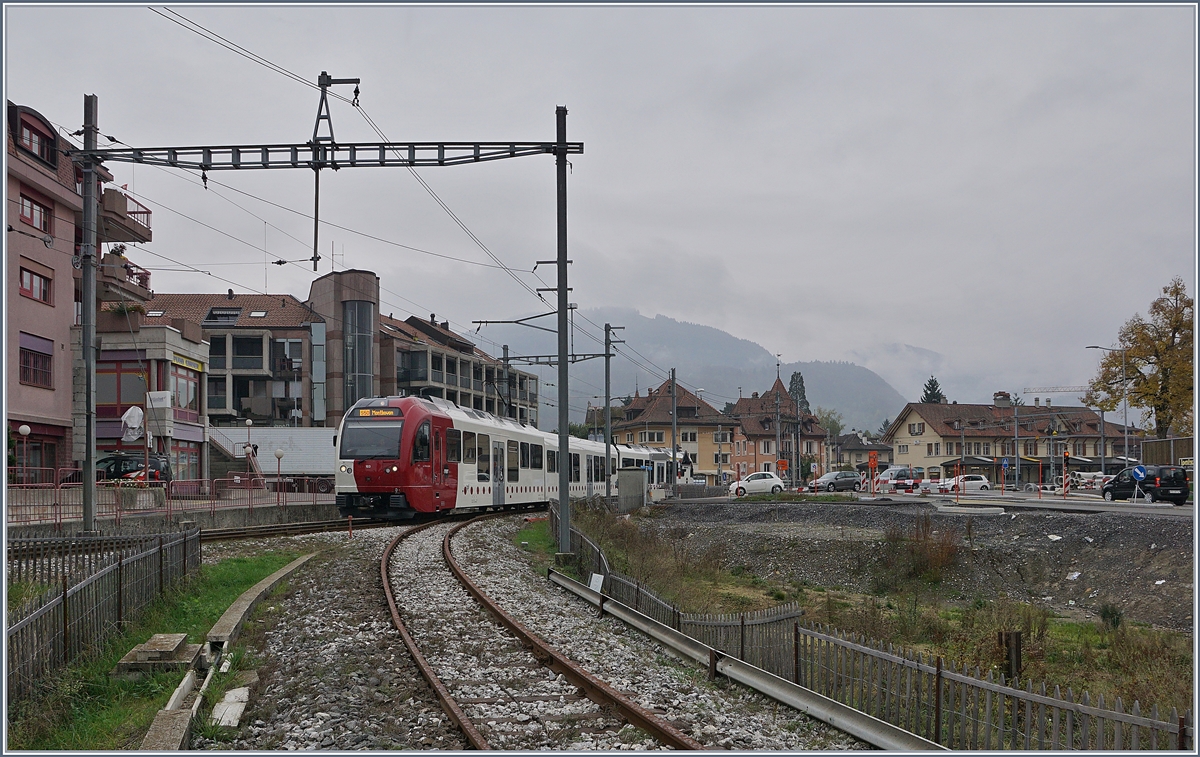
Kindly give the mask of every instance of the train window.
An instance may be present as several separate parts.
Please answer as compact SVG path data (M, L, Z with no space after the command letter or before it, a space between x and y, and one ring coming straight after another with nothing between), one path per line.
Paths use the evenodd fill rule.
M517 481L519 478L519 467L520 458L518 441L510 440L507 444L507 476L509 481Z
M398 459L403 422L384 422L374 421L367 423L346 423L341 435L341 447L340 458L345 459Z
M530 468L539 470L543 469L543 458L544 450L542 445L532 444L530 446L531 451L530 464Z
M430 461L430 422L425 420L418 428L414 440L412 461Z
M455 429L447 429L446 434L446 458L447 462L456 463L461 461L462 443L462 431Z
M595 458L590 455L585 455L586 482L590 483L594 481L594 477L595 467L594 462Z
M576 453L570 453L570 475L569 480L572 482L580 482L580 456Z
M477 438L478 452L477 460L478 482L490 482L490 439L489 435L483 434L478 434Z
M520 442L520 467L523 469L530 469L530 445L526 442Z
M621 467L634 467L635 462L633 459L623 458L621 460Z
M474 432L462 431L463 441L462 463L472 464L476 462L476 438Z
M548 450L546 454L547 456L547 467L546 469L548 473L557 473L557 452L553 450Z

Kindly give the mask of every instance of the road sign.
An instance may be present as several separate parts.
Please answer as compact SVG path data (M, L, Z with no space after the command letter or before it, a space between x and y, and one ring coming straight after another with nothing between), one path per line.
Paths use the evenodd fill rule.
M1002 461L1002 468L1006 470L1009 468L1009 463L1007 459L1008 458L1003 458Z
M817 463L811 463L810 466L810 472L812 473L816 473L818 469L818 467Z
M788 460L784 459L779 459L776 464L779 471L784 472L788 471Z
M1138 465L1133 468L1131 472L1133 477L1137 481L1141 481L1145 479L1147 474L1146 468L1142 465Z
M870 450L868 454L870 468L876 468L878 461L878 452L875 450Z

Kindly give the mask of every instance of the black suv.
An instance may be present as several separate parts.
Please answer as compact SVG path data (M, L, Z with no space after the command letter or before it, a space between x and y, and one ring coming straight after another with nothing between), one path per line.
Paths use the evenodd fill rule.
M1132 498L1137 488L1148 502L1168 501L1180 506L1185 503L1189 494L1189 482L1186 470L1180 466L1158 465L1146 465L1146 478L1139 482L1134 479L1132 467L1124 468L1112 479L1103 485L1101 491L1103 498L1107 501Z
M119 453L100 458L96 463L96 480L124 479L143 480L143 469L146 463L146 455ZM149 483L169 482L173 479L168 456L152 453L149 457Z

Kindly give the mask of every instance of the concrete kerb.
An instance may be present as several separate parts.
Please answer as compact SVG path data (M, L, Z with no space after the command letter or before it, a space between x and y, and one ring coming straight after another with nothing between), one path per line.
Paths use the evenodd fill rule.
M196 678L195 671L190 671L170 699L167 708L158 712L141 746L141 750L162 751L178 751L186 747L193 718L197 716L204 692L211 682L222 654L236 641L242 627L257 604L281 581L317 554L313 553L299 558L260 581L241 595L225 612L208 633L204 658L209 668L208 673L191 707L186 709L180 708L195 686Z

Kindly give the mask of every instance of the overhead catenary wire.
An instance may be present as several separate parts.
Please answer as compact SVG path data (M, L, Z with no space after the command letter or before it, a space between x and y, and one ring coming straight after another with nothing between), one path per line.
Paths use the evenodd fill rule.
M237 44L168 8L164 9L170 16L151 8L156 14L230 51L291 80L313 89L321 88L303 77ZM518 277L517 272L501 260L461 219L412 166L407 166L409 172L443 210L476 245L517 283L541 302L548 305L543 295ZM391 141L375 121L357 101L357 96L352 100L336 93L326 90L327 94L356 108L370 128L385 142ZM616 352L652 375L665 376L666 372L632 347L626 347L655 369L654 370L620 352ZM582 333L598 342L599 337L581 328ZM599 326L589 320L594 328ZM263 249L251 244L256 249Z

